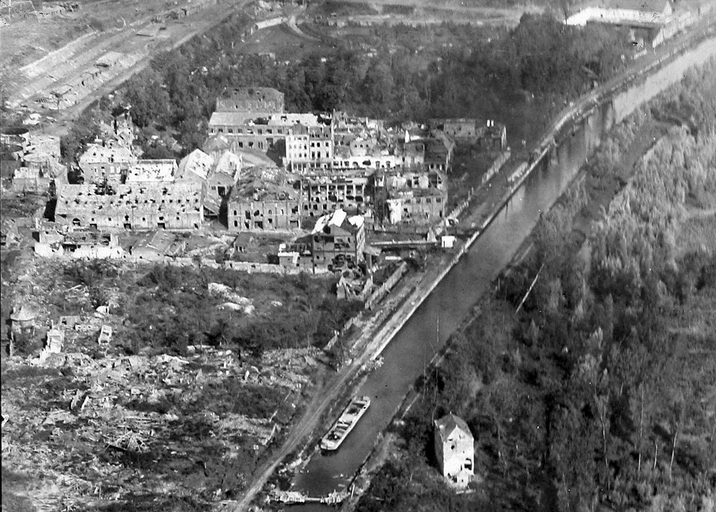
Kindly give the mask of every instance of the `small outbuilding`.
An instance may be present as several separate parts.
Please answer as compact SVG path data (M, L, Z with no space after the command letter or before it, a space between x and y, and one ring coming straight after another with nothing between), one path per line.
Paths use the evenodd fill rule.
M449 484L456 487L466 487L474 474L474 439L466 422L455 414L449 414L434 421L435 433L435 444L436 456L441 472Z
M11 339L15 340L17 336L34 336L36 327L35 323L36 317L36 313L28 307L23 305L24 306L15 306L10 316L11 326Z

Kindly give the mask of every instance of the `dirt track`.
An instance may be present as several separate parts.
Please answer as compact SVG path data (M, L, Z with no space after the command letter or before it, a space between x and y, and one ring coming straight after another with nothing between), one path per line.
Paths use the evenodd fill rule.
M111 91L135 73L145 67L156 54L179 46L191 38L207 30L245 7L249 0L215 2L181 19L172 19L166 10L158 14L154 13L132 22L125 27L102 31L89 32L56 50L12 73L6 78L10 91L8 102L10 106L26 105L25 110L34 111L56 118L57 122L47 127L46 132L60 135L66 132L70 121L93 101ZM55 102L46 103L47 109L35 101L40 98L52 98L51 93L68 85L72 87L59 112ZM85 85L79 84L77 77L88 72L95 72L99 69L101 73ZM113 58L113 64L103 69L96 65L101 58Z

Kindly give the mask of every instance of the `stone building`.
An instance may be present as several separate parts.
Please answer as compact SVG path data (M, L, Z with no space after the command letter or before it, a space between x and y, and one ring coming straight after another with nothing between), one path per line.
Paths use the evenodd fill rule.
M99 184L106 183L115 185L125 182L130 167L136 163L137 159L130 149L124 146L108 142L97 141L88 145L84 153L79 157L78 162L85 184Z
M235 139L240 150L248 149L266 152L280 141L284 141L287 136L318 124L318 118L314 114L306 113L293 113L271 114L264 117L257 117L253 115L239 112L217 112L212 113L209 123L209 136L220 135Z
M450 485L457 487L466 487L474 474L474 440L469 428L464 420L452 413L434 421L434 438L436 457L441 473Z
M426 149L424 162L426 168L430 171L438 171L446 173L450 171L451 166L454 154L455 142L451 139L443 134L436 132L433 137L425 138Z
M346 267L353 267L364 260L365 238L364 218L359 215L349 217L344 210L341 209L319 218L311 234L311 252L314 265L326 267L333 269Z
M236 140L238 148L266 152L278 142L284 140L286 136L292 134L297 125L312 126L317 125L317 117L312 114L284 113L284 94L272 88L236 88L216 99L216 108L209 121L209 136L223 135Z
M239 193L231 195L228 202L227 221L229 230L236 231L258 231L293 230L301 228L301 198L299 192L290 187L270 186L256 187L251 190L244 189Z
M325 215L339 209L345 209L355 211L364 210L369 207L372 201L371 196L371 171L354 170L317 173L302 176L298 182L298 186L301 196L301 214L305 217L313 217Z
M91 185L59 185L57 191L56 222L63 224L83 227L102 228L151 229L161 228L172 229L197 229L203 224L203 200L205 192L205 185L192 182L136 182L119 185L109 192Z
M296 126L292 134L286 136L284 166L295 172L303 172L314 169L329 169L332 165L334 156L333 143L333 136L331 126L320 124L311 127Z
M455 140L473 140L477 137L479 129L475 118L445 118L443 119L431 119L428 124L431 129L440 131L449 137Z
M50 258L55 257L65 257L91 259L122 258L125 253L119 245L118 238L116 234L95 229L79 228L68 226L58 226L59 230L47 225L38 226L36 234L37 242L34 246L34 251L38 256Z
M445 217L448 197L446 176L443 172L411 169L403 169L376 172L373 177L375 198L374 209L376 220L382 224L387 223L393 225L399 224L430 225L435 223Z
M60 141L59 137L47 135L27 133L20 137L21 143L20 149L13 153L13 157L20 162L18 166L12 173L12 190L17 193L33 192L42 194L49 192L52 181L57 178L63 179L66 174L66 167L60 163Z
M258 114L279 113L284 112L284 94L277 90L272 88L253 87L251 88L235 88L216 99L216 111L225 112L242 112Z

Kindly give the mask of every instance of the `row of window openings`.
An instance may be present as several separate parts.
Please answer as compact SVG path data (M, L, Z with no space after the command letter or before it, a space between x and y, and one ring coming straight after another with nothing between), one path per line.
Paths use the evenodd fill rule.
M231 134L235 134L242 135L246 134L247 135L254 135L255 133L253 129L247 129L245 132L242 128L237 128L235 133L234 128L227 128L225 133ZM266 129L266 135L274 135L273 129ZM257 129L257 135L264 135L264 129ZM276 129L276 134L283 135L284 133L282 129ZM218 133L224 133L224 128L218 128Z
M311 158L313 159L330 158L330 153L326 151L325 158L320 151L316 155L316 152L311 152ZM308 153L298 153L300 154L290 156L290 158L296 159L307 158Z
M144 200L144 204L156 203L156 199L151 198ZM75 197L74 201L76 204L80 204L80 199ZM176 204L182 204L182 199L176 199ZM124 203L127 205L131 205L133 201L129 200ZM139 204L139 199L135 197L134 204ZM185 199L185 204L190 204L191 200L189 199ZM109 204L111 206L115 205L115 201L110 201ZM169 198L168 203L173 204L174 200ZM200 199L195 198L193 203L198 203ZM160 202L161 204L165 204L165 200L163 198ZM69 204L69 199L65 200L65 204ZM82 204L88 204L89 200L87 200ZM120 206L120 202L116 202L117 206Z
M125 222L129 222L130 220L130 216L125 216L124 220ZM74 220L73 218L73 224L79 224L79 219L75 218ZM164 216L159 216L158 219L160 222L165 220ZM109 217L107 219L108 222L113 222L113 218ZM96 222L96 221L95 217L91 218L90 222ZM146 217L142 217L142 222L147 222L147 221ZM181 220L181 216L176 216L176 220L179 221Z
M405 204L410 204L414 202L416 204L421 204L422 202L422 198L413 198L412 201L409 197L408 199L405 199ZM434 198L425 198L425 202L428 204L432 204L432 199ZM440 203L442 202L442 198L436 196L435 201L436 203Z

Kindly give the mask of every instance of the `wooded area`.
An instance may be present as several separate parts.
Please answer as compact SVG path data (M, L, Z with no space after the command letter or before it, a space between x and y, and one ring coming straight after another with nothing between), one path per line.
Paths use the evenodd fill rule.
M422 394L400 430L405 449L377 474L357 510L489 510L570 511L594 510L598 503L616 510L714 510L716 482L716 215L716 62L703 71L692 71L680 86L669 91L614 132L588 164L588 173L603 177L616 174L641 126L653 118L681 120L637 162L636 172L603 213L586 241L572 232L574 217L589 203L591 191L579 182L540 222L533 236L536 248L523 263L511 271L464 333L456 334L444 362L415 384ZM432 460L432 419L450 411L465 418L477 440L475 472L481 478L473 494L457 496L442 483ZM541 266L545 265L521 312L515 310Z
M140 142L151 157L166 156L168 149L151 137L158 136L160 141L172 136L179 141L184 155L201 145L206 135L208 121L219 95L230 88L257 86L273 87L285 93L287 110L296 112L346 110L356 115L380 118L393 122L412 121L423 122L431 117L487 117L497 111L506 110L518 99L532 98L546 109L579 95L623 68L622 54L630 49L625 31L602 26L566 27L550 16L524 15L519 26L511 31L498 31L487 39L481 27L458 26L374 28L370 39L375 51L367 52L348 42L339 42L332 54L315 53L305 59L284 63L275 62L260 56L244 54L235 37L247 26L247 20L238 16L209 34L195 38L175 51L156 57L150 68L129 79L112 102L105 98L77 123L63 145L65 157L73 157L80 145L98 135L96 118L107 117L113 103L131 104L133 120L141 130Z

